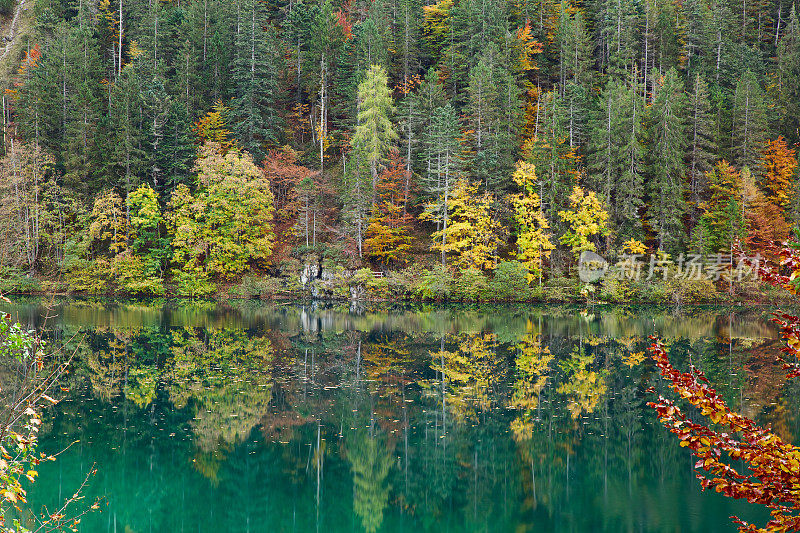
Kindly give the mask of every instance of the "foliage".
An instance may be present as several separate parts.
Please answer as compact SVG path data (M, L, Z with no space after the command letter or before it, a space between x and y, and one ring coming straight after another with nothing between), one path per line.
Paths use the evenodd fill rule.
M590 240L592 236L608 234L608 215L595 193L591 191L585 192L581 187L575 186L570 197L570 210L559 211L559 217L569 225L569 229L559 238L561 242L569 246L572 251L578 255L584 251L596 251L596 244Z
M764 505L770 509L770 519L762 529L735 517L731 519L740 526L739 530L756 532L793 531L800 529L800 500L796 488L800 483L800 448L786 442L766 428L730 408L720 394L710 386L703 372L691 365L689 372L681 372L673 365L663 344L653 337L650 352L662 376L677 395L698 410L707 422L697 422L674 402L659 395L658 400L648 404L656 410L663 425L680 439L680 446L689 448L698 459L694 466L703 489L711 487L726 496ZM784 344L782 359L789 378L800 376L800 318L787 314L778 314L775 319L781 329ZM781 252L792 273L789 277L778 274L769 267L760 266L759 275L767 282L793 289L789 283L800 271L797 251L785 247ZM747 470L735 467L742 464Z
M513 175L513 180L522 191L518 196L511 198L514 206L516 222L519 226L519 232L517 236L517 244L518 250L515 256L527 267L529 283L541 276L544 259L548 258L554 246L550 241L549 226L543 212L540 199L535 190L538 180L535 172L535 168L532 164L520 161Z
M504 300L524 301L532 295L529 285L530 271L526 268L525 264L517 261L503 261L498 264L494 271L494 275L490 284L491 292L491 299Z
M205 277L216 276L230 278L243 272L249 263L266 264L272 252L273 240L273 197L268 184L247 154L232 149L224 156L212 145L205 145L195 167L200 185L198 192L193 196L184 184L177 187L170 200L171 216L168 221L173 240L173 260L184 272L183 285L189 272L203 272Z
M38 438L42 422L40 413L44 406L58 403L50 395L65 372L70 361L53 362L45 351L45 343L31 331L24 330L20 324L12 322L9 314L3 313L0 317L0 364L10 377L4 386L5 405L2 412L3 423L0 429L0 531L12 533L22 533L27 532L20 517L31 511L26 508L28 493L27 484L36 482L41 464L56 460L54 456L38 451ZM87 477L73 495L61 503L55 511L36 514L35 531L76 531L82 516L91 511L99 508L98 502L91 503L89 508L72 511L84 498L81 492L95 471L92 467Z
M366 238L364 242L366 256L375 258L384 264L407 262L412 239L408 232L412 217L406 210L409 192L406 187L408 177L403 163L396 151L392 153L390 165L381 173L376 189L378 196L378 202L373 209L373 214L366 231Z
M496 266L501 242L501 226L491 212L495 199L491 193L478 194L478 185L472 184L465 180L460 180L456 184L447 202L448 221L440 230L433 233L431 237L433 241L432 249L442 251L443 257L450 253L454 257L453 264L461 269L474 268L480 270L490 270ZM427 211L423 214L423 220L432 219L431 211L436 205L430 204Z

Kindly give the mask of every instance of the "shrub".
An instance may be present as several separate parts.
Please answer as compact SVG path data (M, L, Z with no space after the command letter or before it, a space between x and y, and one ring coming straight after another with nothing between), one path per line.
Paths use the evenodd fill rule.
M193 298L207 296L211 294L216 290L216 286L210 279L207 273L200 267L196 267L192 268L188 263L183 269L175 271L175 278L177 282L177 291L178 295Z
M68 291L84 292L90 294L103 294L108 291L109 283L114 275L114 268L112 264L106 260L100 259L92 261L85 259L73 258L69 263L69 269L64 274L64 281Z
M461 271L459 277L454 280L452 285L451 298L455 300L470 301L475 301L485 299L488 295L489 282L484 274L480 271L474 268L470 268L465 270Z
M31 293L41 290L41 284L37 279L25 273L20 269L16 267L2 267L0 270L0 294L17 293Z
M527 300L531 298L532 294L527 278L528 271L523 264L517 261L506 261L497 265L494 272L494 278L490 285L493 298L501 300Z
M164 294L163 281L160 274L159 263L157 259L146 258L136 255L125 254L116 258L114 262L114 269L118 285L125 293L136 296L160 296Z
M446 300L451 292L454 280L451 272L444 266L438 264L431 269L424 271L415 292L418 297L427 300Z
M580 281L576 278L559 277L551 278L545 282L543 292L546 300L551 301L565 302L574 300L580 297Z

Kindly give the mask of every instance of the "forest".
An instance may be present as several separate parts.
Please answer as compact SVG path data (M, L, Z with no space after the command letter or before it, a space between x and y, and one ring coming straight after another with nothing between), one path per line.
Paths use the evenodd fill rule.
M415 284L409 295L442 298L458 293L474 299L503 287L509 295L541 295L547 282L582 292L573 270L580 252L593 250L608 258L656 253L662 259L694 254L769 253L770 246L787 240L799 220L796 147L800 139L800 24L794 3L783 0L580 0L440 0L324 0L33 0L24 4L20 31L4 57L3 150L0 172L0 290L202 296L237 288L240 294L263 295L305 287L308 277L328 280L327 295L353 294L350 277L391 294ZM626 291L616 285L601 290L623 300ZM716 290L710 280L693 293Z

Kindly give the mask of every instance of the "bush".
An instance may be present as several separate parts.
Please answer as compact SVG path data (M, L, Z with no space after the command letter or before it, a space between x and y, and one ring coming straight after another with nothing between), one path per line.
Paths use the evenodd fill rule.
M451 292L454 281L452 273L444 266L438 264L431 269L424 271L415 290L415 295L424 300L446 300Z
M527 278L528 272L526 268L518 261L506 261L497 265L494 272L494 277L490 285L492 295L494 299L505 300L527 300L531 298L532 294Z
M41 284L37 279L25 273L20 269L16 267L4 267L0 269L0 294L17 293L31 293L41 291Z
M476 301L485 299L489 296L488 293L489 283L485 275L481 271L471 268L461 272L458 278L453 281L450 297L455 300L470 301Z
M578 278L559 277L550 278L545 282L543 291L545 299L549 301L556 301L561 302L572 301L581 297L580 292L580 282Z
M160 273L158 260L154 259L142 258L141 256L125 254L116 258L114 262L114 268L117 282L122 290L129 295L138 296L162 296L165 291Z
M616 303L628 302L632 300L637 293L627 280L607 275L601 282L600 299Z
M85 259L72 258L68 264L68 269L64 274L64 281L68 291L84 292L90 294L103 294L108 291L109 281L114 277L114 268L112 264L106 260L100 259L93 261Z
M177 291L178 295L193 298L207 296L211 294L216 290L216 286L210 279L208 275L202 268L198 267L193 268L187 264L184 269L175 271L175 278L177 282Z

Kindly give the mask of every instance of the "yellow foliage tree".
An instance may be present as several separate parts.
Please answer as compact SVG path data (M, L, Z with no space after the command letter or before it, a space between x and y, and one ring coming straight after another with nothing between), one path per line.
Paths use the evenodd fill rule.
M590 191L586 192L579 186L575 186L569 198L571 209L559 211L559 217L569 225L569 229L559 238L562 243L569 246L574 253L579 254L584 251L596 251L596 246L590 239L593 235L608 235L608 214L594 192Z
M648 250L645 244L633 238L628 239L630 240L624 242L622 246L623 253L632 254L643 254Z
M231 139L232 133L227 127L227 121L230 110L220 99L214 105L212 111L207 113L195 122L192 130L196 133L201 144L210 142L215 144L220 151L224 154L235 145L235 141Z
M109 251L113 256L122 252L127 248L127 223L123 200L117 193L112 190L98 196L95 200L91 216L92 220L89 229L90 238L93 242L107 245Z
M454 265L463 270L472 268L481 270L494 269L497 263L498 249L502 242L500 235L502 227L491 211L495 196L487 192L479 194L477 185L473 185L462 179L457 182L447 202L448 219L440 230L432 233L433 244L431 249L443 252L443 256L454 254ZM422 216L422 220L432 220L439 204L430 204Z
M534 165L520 160L513 175L513 179L520 188L522 192L512 198L516 221L519 226L516 257L524 264L528 271L528 283L532 282L537 277L541 278L543 260L549 256L554 246L550 240L549 226L543 212L539 195L535 191L537 180Z

